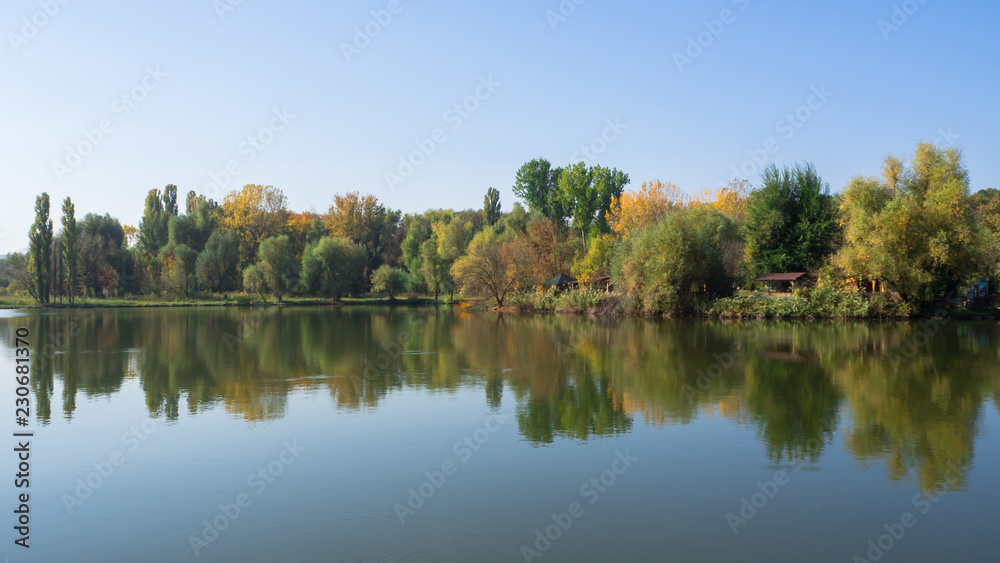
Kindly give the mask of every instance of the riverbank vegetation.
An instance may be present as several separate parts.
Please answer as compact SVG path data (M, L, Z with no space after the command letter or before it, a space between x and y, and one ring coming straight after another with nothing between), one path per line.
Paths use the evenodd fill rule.
M337 302L371 295L390 302L414 298L438 300L477 299L502 309L653 315L698 314L731 317L900 317L964 299L966 286L986 282L987 294L995 292L1000 266L1000 191L973 191L959 151L920 143L908 160L888 157L880 176L859 176L834 195L813 165L768 166L755 186L744 180L691 196L672 184L651 180L632 190L625 172L581 163L558 169L542 158L525 164L516 172L513 190L520 201L502 214L499 191L489 187L481 210L436 209L405 215L366 193L335 194L327 213L292 212L280 188L250 184L226 195L221 203L190 190L180 212L176 185L148 191L139 225L125 225L108 214L90 213L78 221L72 199L63 200L59 230L54 229L48 194L37 197L28 253L7 255L0 263L0 304L88 304L101 299L120 304L246 304L252 302ZM812 281L782 295L753 291L757 275L782 272L808 272ZM544 289L540 284L558 274L572 274L577 281L570 286Z

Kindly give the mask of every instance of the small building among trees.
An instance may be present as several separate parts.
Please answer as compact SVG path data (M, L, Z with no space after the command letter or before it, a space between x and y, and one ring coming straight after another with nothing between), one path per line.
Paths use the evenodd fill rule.
M574 287L578 284L578 280L574 277L564 273L560 273L542 284L543 287L550 288L554 288L559 291L565 290Z
M763 291L780 294L785 293L791 293L794 287L804 285L809 278L807 272L795 272L791 273L770 273L759 276L754 279L754 290Z

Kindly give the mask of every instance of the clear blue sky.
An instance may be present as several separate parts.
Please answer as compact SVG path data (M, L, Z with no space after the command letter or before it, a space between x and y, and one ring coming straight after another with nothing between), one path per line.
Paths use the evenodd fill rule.
M635 188L648 179L671 180L690 193L725 182L756 151L775 163L813 162L835 192L856 174L876 174L885 155L909 153L920 140L962 147L975 189L1000 186L998 86L1000 50L995 29L1000 13L998 2L950 0L842 0L835 2L716 0L695 3L585 0L559 21L560 0L474 2L405 0L387 25L374 24L372 13L396 4L387 0L348 2L237 0L175 0L170 2L5 0L0 8L2 128L0 132L0 254L26 249L35 196L45 190L52 196L54 221L63 197L73 197L78 215L110 212L125 224L138 225L146 192L171 183L201 192L232 161L241 170L224 191L253 182L281 187L294 210L327 210L334 193L356 190L377 194L388 206L412 213L432 207L479 208L487 187L498 187L505 210L512 206L514 173L524 162L541 156L565 166L585 144L600 150L591 162L627 171ZM417 149L416 139L432 139L433 154L390 190L385 173L398 171L399 159ZM102 126L109 131L79 163L67 156L67 146L89 147L84 131ZM344 49L366 25L378 35L347 59ZM677 58L702 31L703 52L678 66ZM626 126L609 143L595 142L615 119ZM261 134L261 152L241 143L274 124ZM450 108L465 101L473 109L461 115ZM880 28L879 20L892 24L895 3L897 29ZM220 17L217 5L240 4ZM798 110L803 121L781 121ZM284 109L295 118L271 119ZM813 88L833 95L811 98Z

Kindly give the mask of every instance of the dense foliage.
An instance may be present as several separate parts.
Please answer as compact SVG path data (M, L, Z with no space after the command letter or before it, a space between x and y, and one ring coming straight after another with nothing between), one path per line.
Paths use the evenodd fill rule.
M766 168L756 190L746 180L689 195L670 182L650 181L631 191L627 173L583 162L555 168L544 158L525 163L515 174L513 192L522 200L503 213L498 189L488 188L481 209L435 209L408 214L389 208L374 195L355 192L336 194L326 213L288 211L286 195L277 187L249 184L224 196L221 204L190 190L179 210L177 186L148 190L139 226L123 225L110 215L88 214L78 221L72 200L63 201L59 232L54 232L48 194L38 196L28 252L0 259L0 293L26 295L41 303L95 297L198 299L239 292L280 302L290 294L335 299L375 292L394 299L406 293L477 299L534 310L629 311L646 315L697 312L721 315L866 317L905 315L925 305L962 294L972 281L995 281L1000 272L1000 190L973 191L959 151L919 143L909 164L890 156L880 177L855 177L842 192L833 196L812 164ZM747 291L755 276L765 273L808 272L814 279L820 269L838 280L777 300ZM579 290L542 289L541 283L559 274L571 274L579 280Z

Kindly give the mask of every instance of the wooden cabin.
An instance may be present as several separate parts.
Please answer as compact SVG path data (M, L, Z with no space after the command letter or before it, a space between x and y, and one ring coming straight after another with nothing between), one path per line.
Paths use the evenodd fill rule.
M792 273L770 273L759 276L754 279L754 289L758 291L763 291L774 294L784 294L791 293L793 288L798 285L804 285L809 275L805 272L794 272Z

